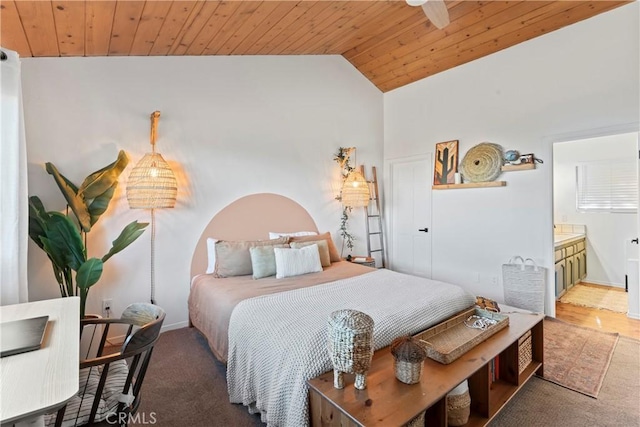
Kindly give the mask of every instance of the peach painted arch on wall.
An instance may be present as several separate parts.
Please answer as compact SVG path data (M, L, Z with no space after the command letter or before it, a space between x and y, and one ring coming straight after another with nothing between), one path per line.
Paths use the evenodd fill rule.
M298 203L287 197L271 193L259 193L242 197L226 206L216 214L205 228L198 241L192 258L191 269L191 277L205 272L207 267L207 238L213 238L221 240L267 240L269 232L277 232L318 231L316 223L308 212Z

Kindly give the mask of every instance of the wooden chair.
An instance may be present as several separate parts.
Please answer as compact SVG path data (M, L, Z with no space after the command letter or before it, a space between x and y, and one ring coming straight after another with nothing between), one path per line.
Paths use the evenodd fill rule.
M80 363L80 381L78 394L71 399L63 411L45 416L45 425L60 427L87 425L91 426L102 425L111 425L126 426L131 414L135 414L140 404L140 391L149 363L153 348L159 336L165 313L159 306L143 303L137 303L127 306L120 319L81 319L81 336L91 334L88 355ZM124 342L120 348L106 347L108 332L118 325L125 325L126 333Z

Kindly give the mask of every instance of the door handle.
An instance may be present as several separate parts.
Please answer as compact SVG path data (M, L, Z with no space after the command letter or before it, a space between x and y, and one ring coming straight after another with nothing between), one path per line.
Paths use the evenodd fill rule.
M428 228L424 228L422 229L418 229L418 231L427 233L429 231Z
M637 238L634 239L633 240L632 238L631 243L635 243L637 244L639 243L639 239Z

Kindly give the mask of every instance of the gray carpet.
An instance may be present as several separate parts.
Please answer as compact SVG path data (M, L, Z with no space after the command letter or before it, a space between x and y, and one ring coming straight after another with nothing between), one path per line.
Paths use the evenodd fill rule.
M195 329L186 328L163 333L156 346L142 391L142 403L138 412L139 422L131 425L141 425L153 417L156 426L163 427L183 426L202 427L231 426L262 426L259 417L248 413L245 407L228 403L225 376L225 367L213 357L206 342ZM532 378L506 406L491 423L491 427L567 426L640 426L640 342L621 336L597 400L538 378Z

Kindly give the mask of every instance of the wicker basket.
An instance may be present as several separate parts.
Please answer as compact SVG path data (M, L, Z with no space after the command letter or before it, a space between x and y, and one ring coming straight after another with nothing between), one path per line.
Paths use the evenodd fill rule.
M415 384L420 382L424 362L410 362L396 359L394 360L395 374L397 379L402 382L406 384Z
M505 327L509 325L509 317L503 314L491 312L477 308L470 308L441 323L414 336L414 338L418 339L425 348L429 358L433 359L443 364L447 364L451 363L475 346L488 338ZM496 320L496 324L484 330L470 328L465 325L465 321L472 315L475 315L491 319Z
M531 332L529 329L518 341L518 350L519 354L518 358L519 370L520 375L532 361L532 343Z
M471 399L468 390L459 395L447 395L447 421L449 426L463 426L468 422L470 414Z
M366 314L355 310L344 309L331 313L328 323L328 348L334 368L334 387L341 389L344 385L343 372L356 374L355 387L361 390L366 388L366 373L370 366L373 353L373 331L374 323L372 318Z
M395 338L390 347L390 351L394 358L394 366L397 379L402 382L408 384L414 384L420 382L422 370L427 354L423 346L415 339L409 335Z
M424 411L415 417L407 423L402 426L404 427L424 427L425 425L425 417L426 411Z

